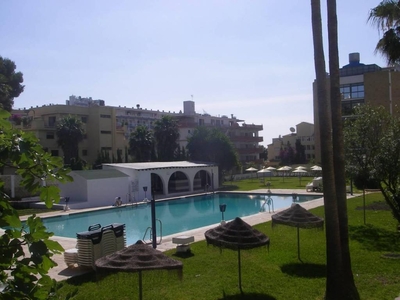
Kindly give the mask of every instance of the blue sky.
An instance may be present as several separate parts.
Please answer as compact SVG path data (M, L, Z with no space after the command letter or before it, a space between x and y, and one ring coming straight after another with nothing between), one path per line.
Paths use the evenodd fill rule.
M134 107L139 103L143 108L178 112L183 109L183 101L194 99L197 113L207 112L212 115L233 115L247 123L263 124L264 145L271 143L273 137L290 133L289 128L303 121L313 123L312 84L315 77L313 54L310 1L246 0L204 0L192 1L164 0L154 1L120 0L116 1L94 0L80 1L70 0L60 1L44 0L30 1L15 0L0 2L0 29L2 33L0 55L15 61L18 70L24 73L25 92L15 99L15 107L20 108L48 104L64 104L70 95L106 100L106 105ZM367 22L369 10L379 4L378 0L338 1L339 42L340 66L348 64L348 53L359 52L363 63L385 66L384 58L373 52L380 33ZM325 1L323 1L323 26L326 27Z

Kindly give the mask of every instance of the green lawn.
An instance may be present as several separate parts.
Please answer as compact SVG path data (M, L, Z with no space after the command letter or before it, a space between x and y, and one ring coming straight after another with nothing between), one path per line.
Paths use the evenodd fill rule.
M254 177L254 178L235 181L227 181L222 185L221 190L244 190L242 191L258 189L267 188L265 183L270 182L270 189L304 189L304 191L307 184L312 181L313 177L301 177L301 179L297 177L271 177L265 176L267 177Z
M269 221L254 227L270 236L271 242L269 252L265 247L241 252L242 266L242 287L245 294L241 295L238 285L237 253L227 249L220 252L218 248L207 246L205 241L192 243L192 256L177 257L174 249L165 253L182 261L184 265L182 281L175 273L166 271L143 271L143 299L152 299L281 299L286 300L323 299L325 286L325 235L323 230L300 230L301 257L304 263L297 261L297 249L296 228L279 225L273 228ZM399 234L396 230L397 223L388 210L366 210L367 225L363 225L362 196L348 200L349 228L353 270L357 287L362 299L393 299L400 295L400 259L383 258L382 255L389 253L399 253L400 245ZM59 283L57 294L59 299L69 298L74 299L138 299L138 273L121 273L100 278L94 272ZM366 205L384 201L380 193L367 195ZM315 215L323 216L325 210L321 207L311 210ZM274 177L272 182L279 182ZM233 184L241 185L242 183L234 182ZM290 184L285 177L285 183ZM253 186L249 189L259 188ZM243 184L253 185L247 182Z

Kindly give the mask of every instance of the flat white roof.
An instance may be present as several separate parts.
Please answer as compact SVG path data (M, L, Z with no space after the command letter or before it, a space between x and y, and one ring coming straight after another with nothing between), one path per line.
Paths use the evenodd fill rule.
M74 173L86 179L87 180L99 179L112 178L129 177L129 176L122 172L117 170L113 170L112 169L108 170L79 170L71 171L71 173Z
M123 163L105 164L102 165L106 166L121 167L130 169L141 170L159 169L168 168L180 168L209 167L216 166L215 164L211 163L205 163L185 161L172 161L170 162L149 162L127 163Z

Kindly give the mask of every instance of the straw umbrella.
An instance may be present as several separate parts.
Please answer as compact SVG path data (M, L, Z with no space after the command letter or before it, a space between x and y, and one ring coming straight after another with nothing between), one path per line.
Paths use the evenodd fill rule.
M272 226L279 224L295 227L297 228L297 233L298 255L298 259L302 262L300 258L300 249L299 228L303 228L307 229L314 228L323 228L324 224L324 219L314 215L298 204L293 203L291 207L287 209L272 215Z
M219 226L215 228L209 230L205 232L205 236L207 243L222 248L227 248L233 250L237 250L238 254L238 263L239 285L240 290L242 293L241 280L241 260L240 251L243 249L251 249L265 245L269 247L270 240L268 236L261 232L253 228L248 224L241 219L242 218L237 217L232 221Z
M176 270L182 279L182 272L183 266L182 262L171 258L167 256L162 252L144 244L135 244L128 247L96 260L95 265L97 271L110 272L139 272L139 299L142 299L142 271L147 270L165 269L166 270Z

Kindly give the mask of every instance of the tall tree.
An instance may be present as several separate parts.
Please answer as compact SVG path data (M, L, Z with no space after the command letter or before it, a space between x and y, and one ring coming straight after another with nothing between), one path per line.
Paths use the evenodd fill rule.
M382 107L372 107L368 105L364 105L356 108L357 118L346 120L345 127L346 157L348 166L351 166L353 173L364 179L364 184L367 183L377 184L391 210L394 217L400 224L400 175L399 171L400 165L400 119L392 115Z
M305 146L302 145L300 139L296 139L295 146L295 153L294 162L298 164L302 164L306 162Z
M152 153L154 150L154 138L151 132L144 126L139 125L135 129L131 134L129 141L129 151L131 155L135 157L135 161L142 162L146 161L150 161L152 157Z
M63 250L60 244L50 239L53 233L47 231L40 218L35 215L30 216L23 225L20 219L18 213L10 204L10 195L6 194L3 188L4 182L0 180L0 205L1 209L0 220L0 227L8 229L2 231L0 235L0 247L1 251L0 264L0 283L2 284L1 299L49 299L54 296L55 280L50 278L48 274L49 269L57 265L51 257L55 254L60 254ZM73 180L67 174L68 170L64 169L62 161L59 157L53 157L41 147L39 141L31 134L13 129L11 124L7 120L11 115L5 111L0 109L0 168L6 167L16 172L22 178L21 185L34 194L38 193L41 200L45 202L47 207L51 207L54 202L58 203L60 199L59 188L54 185L42 185L42 180L59 181L64 182Z
M163 116L160 120L155 121L154 132L154 136L157 155L158 161L173 161L179 150L179 143L178 145L179 133L178 124L176 120L169 116Z
M383 35L379 40L376 46L376 51L381 53L387 60L390 65L395 65L400 63L400 2L397 0L383 0L379 5L372 9L371 9L368 20L374 25L376 26L379 31L383 33Z
M341 101L339 63L338 42L338 33L337 8L336 0L327 0L328 24L329 60L331 112L332 130L333 166L335 188L336 192L336 201L338 216L340 236L341 254L342 265L341 270L343 273L341 279L341 288L345 294L342 299L360 299L355 283L351 265L351 261L348 230L347 202L347 198L345 170L344 142L343 131L343 123L341 111Z
M56 126L57 141L58 145L62 148L64 155L64 164L71 164L71 159L76 163L79 159L79 144L84 138L84 134L83 123L78 118L74 116L69 115L61 119L60 119Z
M206 127L202 126L196 129L193 134L188 140L187 148L189 156L191 160L213 162L218 164L220 172L219 173L221 179L226 173L240 165L237 152L235 148L227 136L221 132L218 128L214 128L210 129Z
M18 97L23 91L25 87L21 84L23 81L23 74L20 72L15 72L16 66L14 62L9 59L0 56L0 107L7 111L11 111L14 104L14 98Z
M314 45L314 56L317 88L319 128L320 134L322 159L324 194L324 201L326 228L326 241L327 269L326 290L325 299L359 299L358 293L353 282L346 282L347 279L352 280L351 271L351 265L343 262L346 257L347 253L342 244L345 237L341 236L342 230L345 223L339 224L344 221L340 219L344 215L339 213L339 205L337 199L337 192L342 195L341 181L336 181L337 176L341 174L340 165L340 153L338 157L334 157L333 148L333 140L338 141L340 138L340 127L337 123L337 116L332 117L332 113L337 113L338 98L336 88L338 91L338 69L336 60L337 52L337 35L336 2L331 0L327 0L328 16L328 29L330 57L330 68L332 79L331 98L328 94L324 52L323 47L322 26L320 0L311 0L313 37ZM330 97L333 104L328 101ZM339 152L341 147L336 148ZM350 270L345 269L350 267Z

